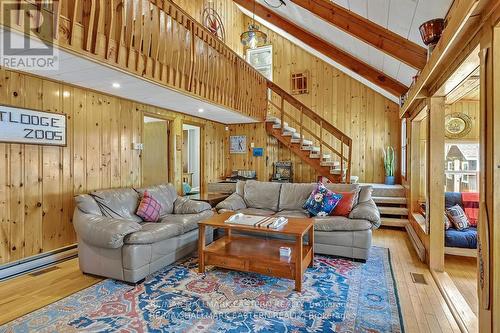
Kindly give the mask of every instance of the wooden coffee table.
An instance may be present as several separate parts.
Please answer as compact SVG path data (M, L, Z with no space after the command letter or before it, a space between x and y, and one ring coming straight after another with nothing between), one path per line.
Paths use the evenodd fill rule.
M286 278L295 280L295 291L301 292L303 275L308 266L312 267L314 255L314 231L312 218L289 218L287 224L276 230L261 227L245 226L224 223L233 213L228 212L214 216L207 220L199 222L199 272L204 274L206 264L224 268L247 272L253 272L275 277ZM232 235L233 230L256 233L271 233L282 235L292 236L295 240L272 239L239 235ZM208 245L205 245L205 227L225 229L225 235ZM291 258L280 257L279 250L281 246L291 247ZM304 244L304 237L308 233L308 243Z

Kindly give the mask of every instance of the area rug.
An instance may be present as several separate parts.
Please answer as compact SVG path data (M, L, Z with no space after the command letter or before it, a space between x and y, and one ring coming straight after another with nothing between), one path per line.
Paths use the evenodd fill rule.
M401 313L390 261L388 249L374 247L366 264L339 258L317 255L313 268L307 268L301 294L294 291L294 281L269 277L262 275L211 268L204 274L197 274L197 258L191 258L177 263L147 278L145 282L135 287L109 279L0 327L0 332L339 332L403 332Z

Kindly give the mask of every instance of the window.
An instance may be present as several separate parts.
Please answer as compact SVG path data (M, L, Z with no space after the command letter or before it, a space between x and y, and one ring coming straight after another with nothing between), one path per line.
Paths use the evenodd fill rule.
M266 46L260 47L253 49L247 49L247 62L268 79L272 81L273 77L273 62L272 45L268 45Z
M477 162L479 159L479 143L446 142L445 147L445 156L446 162L445 166L446 184L446 192L478 192L479 180L479 165Z
M405 118L402 119L401 130L401 173L402 177L406 177L407 171L407 123Z
M292 95L308 94L308 71L303 71L305 72L295 72L291 74L291 79Z

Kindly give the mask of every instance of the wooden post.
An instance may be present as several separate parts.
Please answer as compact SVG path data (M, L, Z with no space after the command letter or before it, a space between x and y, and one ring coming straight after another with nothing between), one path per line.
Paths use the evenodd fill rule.
M284 96L281 96L280 112L281 122L281 132L283 135L284 131Z
M430 253L429 264L430 268L439 272L444 271L444 238L443 215L445 210L444 199L444 161L445 107L445 102L443 97L432 97L428 99L429 111L429 121L428 142L433 143L429 145L428 154L428 171L427 184L429 213L430 229Z
M320 120L320 162L321 162L323 154L323 122L324 121Z

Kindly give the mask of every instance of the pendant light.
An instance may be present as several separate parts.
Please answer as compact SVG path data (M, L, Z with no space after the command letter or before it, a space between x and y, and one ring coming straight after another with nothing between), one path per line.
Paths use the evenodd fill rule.
M254 0L254 4L253 17L252 23L248 25L248 30L242 33L240 37L242 45L251 49L254 49L258 47L267 43L267 35L263 32L259 30L260 28L255 22L255 14L256 0Z

